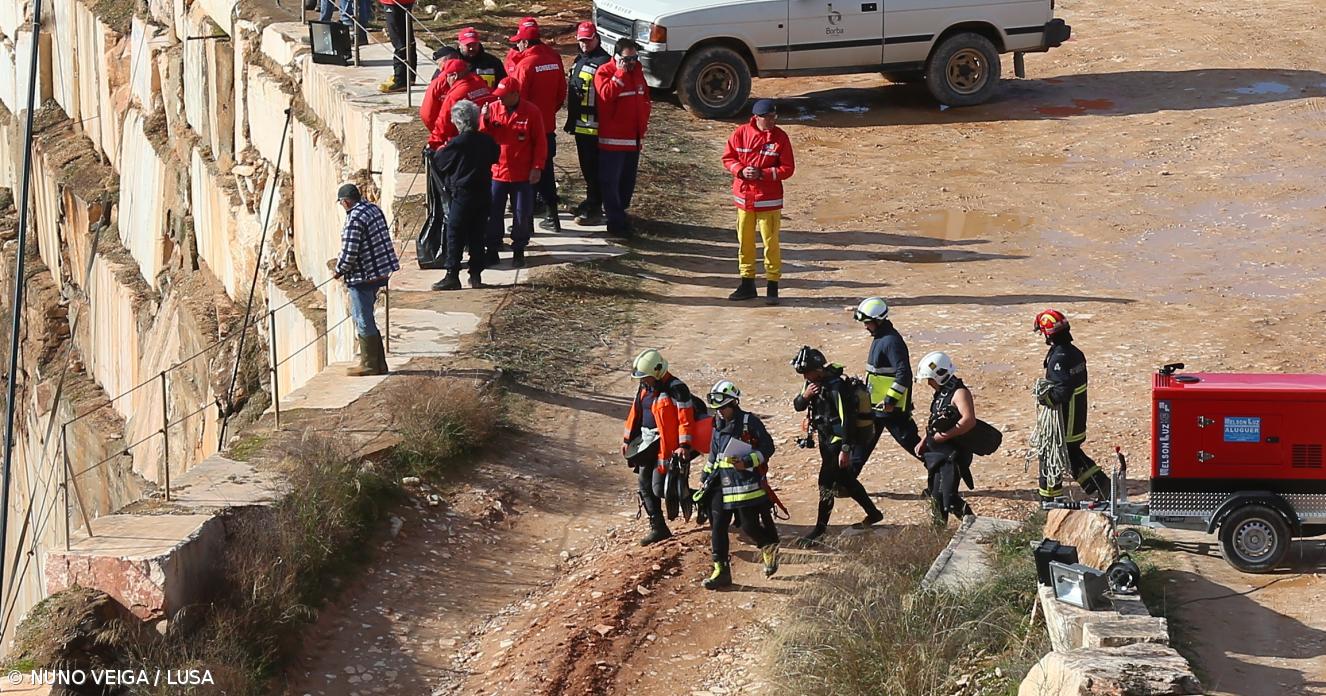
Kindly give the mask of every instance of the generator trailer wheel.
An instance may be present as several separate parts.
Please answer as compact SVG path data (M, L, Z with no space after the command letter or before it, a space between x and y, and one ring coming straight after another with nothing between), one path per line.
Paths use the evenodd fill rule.
M1221 524L1219 534L1223 555L1227 562L1240 571L1251 573L1263 573L1273 570L1287 553L1290 543L1290 528L1281 513L1265 505L1250 504L1238 508L1229 514Z

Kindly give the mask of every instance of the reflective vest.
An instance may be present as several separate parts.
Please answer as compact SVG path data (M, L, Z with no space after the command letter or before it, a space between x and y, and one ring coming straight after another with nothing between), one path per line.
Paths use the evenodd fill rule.
M722 429L715 428L709 461L703 469L704 479L717 474L724 509L737 509L768 504L768 494L763 482L768 462L760 448L761 433L767 434L762 425L753 428L751 414L743 411L740 426L735 433L725 431L729 425L725 423ZM739 470L731 461L720 454L734 437L751 446L752 466ZM771 447L772 443L770 439L764 444Z
M599 124L597 110L598 99L594 86L594 79L597 69L612 58L601 46L588 53L582 53L578 55L568 74L568 129L579 135L597 136Z

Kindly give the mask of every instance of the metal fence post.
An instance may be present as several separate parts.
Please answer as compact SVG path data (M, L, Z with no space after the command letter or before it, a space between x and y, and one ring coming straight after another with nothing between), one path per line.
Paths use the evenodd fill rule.
M402 6L397 6L398 10L405 12L405 63L410 63L411 57L416 55L417 49L414 34L414 14L407 9L402 9ZM417 74L412 74L411 70L406 70L407 78L406 91L408 108L413 108L413 85ZM415 60L413 69L417 71L417 60Z
M168 503L171 499L170 470L169 437L168 433L169 423L169 418L167 404L167 372L163 370L160 375L162 406L163 463L165 499Z
M61 482L61 490L63 506L63 519L64 541L65 550L70 551L70 525L69 520L70 516L69 493L69 472L70 468L67 433L67 423L61 426L62 473Z
M281 430L280 393L278 371L278 348L276 328L275 310L270 310L269 315L269 328L271 340L270 360L271 366L270 370L275 420L275 430Z
M390 291L389 286L384 286L384 341L385 343L384 352L391 353L391 332Z

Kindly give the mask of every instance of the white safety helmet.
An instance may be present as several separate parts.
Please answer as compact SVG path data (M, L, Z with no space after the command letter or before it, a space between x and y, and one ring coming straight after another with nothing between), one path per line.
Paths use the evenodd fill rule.
M956 372L956 367L950 357L945 352L935 351L924 356L917 365L916 376L917 380L933 379L941 385L948 381Z
M632 376L638 380L650 376L661 379L668 370L668 363L657 349L646 349L637 355L632 364L633 369Z
M854 312L853 318L858 322L873 321L885 321L888 317L889 311L889 307L884 299L879 297L870 297L861 301Z
M718 409L730 404L739 402L741 395L739 389L731 380L721 380L714 384L706 398L707 405L711 408Z

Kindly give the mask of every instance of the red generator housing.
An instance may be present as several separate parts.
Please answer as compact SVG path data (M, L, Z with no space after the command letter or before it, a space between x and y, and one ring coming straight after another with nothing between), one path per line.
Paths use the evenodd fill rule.
M1209 533L1219 528L1225 559L1239 569L1256 573L1272 569L1283 557L1293 537L1326 534L1326 470L1323 466L1323 447L1326 443L1326 375L1292 374L1259 374L1173 373L1177 365L1164 368L1154 378L1152 402L1153 442L1149 512L1152 520L1166 526L1202 528Z

